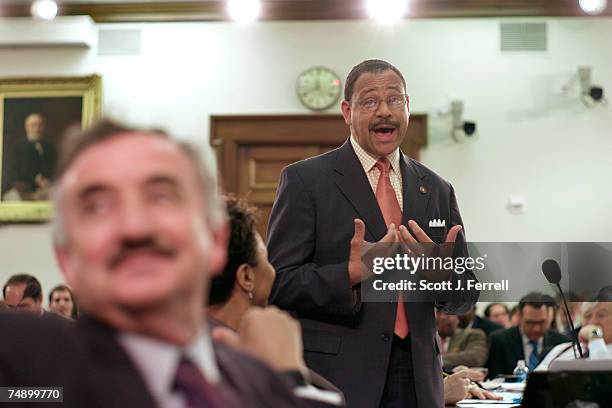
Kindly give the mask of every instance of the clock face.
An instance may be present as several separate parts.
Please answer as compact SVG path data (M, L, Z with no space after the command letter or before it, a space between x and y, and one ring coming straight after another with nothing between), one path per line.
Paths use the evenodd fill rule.
M327 109L336 103L340 97L341 89L341 82L339 78L334 72L327 68L323 67L312 67L303 72L298 78L297 83L297 93L300 100L307 108L318 111Z

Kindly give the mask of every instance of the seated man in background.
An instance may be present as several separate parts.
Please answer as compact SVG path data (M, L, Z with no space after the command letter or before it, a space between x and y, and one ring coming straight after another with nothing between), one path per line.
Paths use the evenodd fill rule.
M436 323L441 342L441 350L443 362L443 368L448 371L460 365L471 367L481 367L486 363L487 357L487 348L486 337L483 331L479 329L462 329L458 328L459 320L456 315L451 315L438 311L436 315Z
M78 316L78 311L76 302L74 298L72 290L66 285L61 284L54 287L49 294L49 310L67 318L76 319Z
M228 261L223 272L212 279L209 299L208 314L213 325L226 327L238 332L242 321L249 310L255 307L267 307L269 296L275 276L275 270L269 262L267 255L267 249L260 235L255 229L256 219L256 208L248 207L247 203L232 197L227 197L226 203L230 227L230 235L228 247ZM331 392L324 394L310 393L310 399L315 400L319 397L338 405L344 405L344 398L340 390L322 377L311 371L304 365L300 370L306 384L311 384L317 388ZM213 337L219 334L219 330L213 330Z
M548 303L550 298L538 292L532 292L523 297L518 304L520 320L518 326L493 333L490 337L490 346L487 364L490 378L494 378L500 374L512 374L519 360L524 360L530 372L536 367L552 346L568 341L569 339L555 331L550 330L549 309Z
M577 334L579 333L582 322L582 303L579 296L570 290L565 296L567 301L567 305ZM566 316L566 312L564 307L558 307L555 315L554 326L557 331L568 337L574 336ZM556 299L557 304L562 305L563 301L559 294Z
M583 311L582 320L583 326L579 333L578 338L582 346L583 354L586 359L597 360L612 359L612 291L608 289L601 292L594 302L584 302L582 310ZM535 371L546 371L554 361L578 359L580 354L571 341L560 344L554 347L537 367Z
M504 328L511 328L510 316L510 312L507 306L503 303L491 303L485 308L484 313L485 317L491 321L500 325Z
M31 275L27 274L16 274L10 277L9 277L3 287L3 297L6 304L9 308L16 308L23 298L25 288L29 283L33 282L37 284L41 287L40 283L37 278Z
M63 387L63 407L154 407L175 408L302 407L305 403L294 396L291 372L302 367L300 326L286 314L275 309L245 315L238 345L256 352L264 347L278 352L263 354L269 364L287 371L285 375L275 372L255 359L211 340L206 323L204 307L210 278L221 271L226 261L227 229L225 213L216 194L216 184L194 149L158 131L130 129L109 121L103 121L83 132L78 131L64 140L53 197L56 210L53 239L57 258L64 277L79 299L84 315L76 324L57 318L33 318L4 313L0 317L2 344L0 348L0 384L6 386L43 385L47 387Z
M555 318L559 309L559 305L557 301L551 296L547 294L542 294L543 301L546 306L547 310L547 316L548 324L547 322L548 329L554 331L559 332L555 324Z
M459 327L463 329L481 329L487 337L491 333L498 330L503 329L503 326L497 323L493 322L488 319L480 317L476 313L476 305L473 305L469 311L463 314L459 315Z
M33 314L37 316L42 316L45 312L42 306L43 301L42 290L40 285L37 280L29 282L23 291L23 295L21 300L17 306L19 310L28 312Z
M519 307L518 304L517 304L510 309L510 327L514 327L519 325L520 321Z

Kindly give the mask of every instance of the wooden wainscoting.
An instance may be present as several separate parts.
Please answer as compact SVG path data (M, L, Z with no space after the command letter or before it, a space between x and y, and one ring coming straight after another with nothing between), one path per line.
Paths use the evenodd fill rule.
M281 170L291 163L320 154L340 146L348 137L349 131L341 115L333 114L309 114L303 115L211 116L211 144L216 153L221 184L223 191L235 194L240 197L248 197L249 203L257 207L260 211L258 230L265 240L268 220L275 196ZM411 114L408 136L401 147L405 153L418 160L420 149L427 143L427 114Z

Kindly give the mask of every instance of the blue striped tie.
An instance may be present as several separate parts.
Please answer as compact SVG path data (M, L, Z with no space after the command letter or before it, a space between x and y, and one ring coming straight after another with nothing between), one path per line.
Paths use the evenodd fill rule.
M532 346L533 348L528 360L528 368L531 373L537 366L539 362L538 343L536 340L530 340L529 342Z

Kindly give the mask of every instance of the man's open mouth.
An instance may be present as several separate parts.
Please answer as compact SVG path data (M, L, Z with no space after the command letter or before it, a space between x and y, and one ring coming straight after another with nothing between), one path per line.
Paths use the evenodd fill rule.
M381 125L377 126L373 129L374 133L378 136L382 136L383 137L392 135L393 133L396 129L396 127L391 125Z

